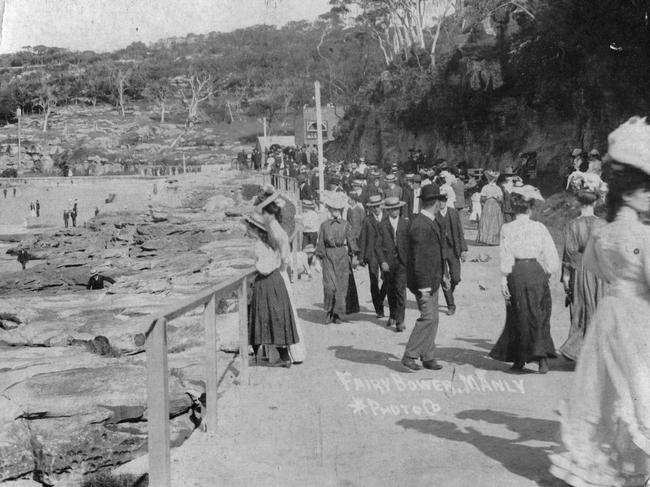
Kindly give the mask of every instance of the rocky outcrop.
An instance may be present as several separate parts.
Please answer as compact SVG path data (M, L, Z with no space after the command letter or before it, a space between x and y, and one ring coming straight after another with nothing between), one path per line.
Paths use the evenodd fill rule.
M101 214L81 228L66 229L27 238L20 242L36 260L30 261L27 270L0 276L0 482L18 479L23 483L35 479L48 485L78 485L82 475L122 464L146 452L147 430L146 383L146 359L142 334L159 311L183 300L200 289L251 268L254 260L239 217L227 217L224 210L196 208L196 201L208 201L219 189L212 188L208 197L195 194L192 208L155 208L142 213ZM167 324L170 377L170 423L173 445L180 445L198 425L192 408L204 391L204 327L200 308ZM237 352L239 317L235 295L217 303L219 349L229 352ZM104 274L116 279L115 285L100 291L86 291L90 268L99 266ZM238 194L228 191L228 211L251 211ZM224 372L231 358L220 356ZM180 188L180 197L186 202L187 194Z

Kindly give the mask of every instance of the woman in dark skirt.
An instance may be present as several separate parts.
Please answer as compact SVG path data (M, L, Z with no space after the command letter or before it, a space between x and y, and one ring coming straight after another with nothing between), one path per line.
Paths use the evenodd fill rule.
M253 347L256 358L261 345L275 346L279 352L280 360L270 365L289 368L292 363L288 348L298 342L298 335L294 315L286 285L280 270L281 266L281 258L279 252L271 247L265 225L260 215L254 214L245 218L248 229L248 233L256 239L255 249L257 275L253 283L249 313L249 342Z
M347 196L330 196L325 203L331 214L331 218L323 223L320 229L316 251L316 255L322 262L322 269L324 296L324 305L327 315L326 324L334 323L338 324L342 322L341 318L345 315L359 312L359 305L352 267L356 266L356 254L358 250L355 239L351 235L351 230L347 221L343 220L342 213L347 201Z
M515 220L504 225L501 232L501 248L502 292L506 300L506 319L505 328L489 356L497 360L514 363L512 370L521 372L527 362L539 362L539 373L549 372L547 359L556 357L555 348L550 331L550 321L552 306L549 282L550 275L558 271L560 264L559 257L554 243L547 229L543 224L530 220L530 213L535 200L543 200L537 188L528 185L521 187L515 187L511 192L511 205Z

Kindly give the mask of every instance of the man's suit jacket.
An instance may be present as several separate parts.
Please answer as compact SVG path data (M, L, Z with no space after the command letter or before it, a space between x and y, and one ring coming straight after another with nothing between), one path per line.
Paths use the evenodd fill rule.
M311 185L310 185L306 183L302 183L300 187L300 199L303 200L313 200L313 193Z
M450 220L451 238L452 238L454 254L457 259L460 259L461 253L468 250L467 244L464 236L464 232L458 211L452 208L447 208L447 213ZM438 213L435 219L443 219L442 215ZM442 227L444 223L440 220L439 224Z
M379 232L380 222L378 222L374 215L371 214L366 216L363 222L361 232L359 239L359 247L360 251L359 258L360 262L367 263L372 271L375 272L380 263L377 250L379 239Z
M405 267L408 263L408 246L409 248L408 238L409 220L405 218L399 217L398 219L397 232L394 231L389 218L386 216L379 225L379 241L378 248L379 264L386 262L391 270L399 263Z
M421 214L416 215L411 222L408 234L409 252L407 271L407 285L409 290L417 296L419 289L431 288L432 292L436 293L441 285L443 274L442 245L442 233L438 223Z
M414 198L414 194L413 190L410 186L406 185L403 189L402 199L406 204L402 208L402 216L407 218L412 219L413 215Z

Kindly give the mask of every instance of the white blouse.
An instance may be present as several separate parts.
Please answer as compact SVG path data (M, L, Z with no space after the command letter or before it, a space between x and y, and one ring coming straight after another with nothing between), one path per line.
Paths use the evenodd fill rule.
M258 272L263 275L268 275L280 267L281 263L280 254L268 245L261 241L257 240L254 247L254 251L256 259L255 267Z
M511 273L516 259L536 259L548 275L560 270L560 259L554 242L547 228L541 223L531 220L528 215L518 215L515 220L502 226L501 231L501 242L500 251L501 271L505 276Z

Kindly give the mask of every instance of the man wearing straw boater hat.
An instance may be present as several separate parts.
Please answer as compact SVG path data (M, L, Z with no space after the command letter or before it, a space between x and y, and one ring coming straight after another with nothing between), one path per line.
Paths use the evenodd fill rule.
M438 186L433 183L422 188L420 196L421 208L411 223L408 234L408 244L407 287L415 295L420 315L410 336L401 363L410 371L422 370L422 367L432 370L438 370L442 368L435 359L435 341L439 322L438 293L443 277L442 234L440 227L436 220L436 216L444 199ZM422 366L415 361L422 360Z
M385 199L382 205L383 210L388 214L380 224L379 243L377 248L382 272L388 284L387 290L390 314L387 327L396 326L396 330L401 333L404 329L404 321L406 297L406 289L408 254L408 236L409 220L400 216L401 208L406 204L394 195Z
M377 318L384 318L384 312L383 304L387 294L387 282L385 277L382 277L382 284L380 289L379 284L379 277L381 272L379 255L377 251L379 240L380 225L385 216L382 209L382 199L380 195L374 195L369 197L366 207L368 214L364 220L359 240L359 260L362 265L367 265L369 275L371 296Z

